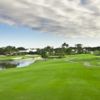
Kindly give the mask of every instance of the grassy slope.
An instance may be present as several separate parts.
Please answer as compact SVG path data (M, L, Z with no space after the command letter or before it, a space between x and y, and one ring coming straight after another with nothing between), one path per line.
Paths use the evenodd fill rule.
M9 69L3 70L0 71L0 100L99 100L100 96L100 67L91 67L83 66L83 63L72 63L64 61L64 59L56 59L54 60L42 61L38 61L31 65L26 67L20 68ZM82 57L82 56L78 55L78 57ZM83 59L85 56L83 55Z

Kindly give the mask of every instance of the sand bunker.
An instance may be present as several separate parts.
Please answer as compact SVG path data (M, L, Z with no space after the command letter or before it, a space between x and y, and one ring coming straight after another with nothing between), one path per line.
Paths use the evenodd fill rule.
M18 57L16 58L11 58L14 59L22 59L24 57Z

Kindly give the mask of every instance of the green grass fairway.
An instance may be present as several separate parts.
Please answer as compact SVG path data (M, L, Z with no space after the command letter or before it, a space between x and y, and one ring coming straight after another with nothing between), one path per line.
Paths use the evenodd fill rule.
M16 68L10 69L0 70L0 100L100 100L100 67L92 67L84 66L82 62L82 58L83 60L95 58L93 55L73 55L75 56L68 57L61 59L56 59L44 61L38 61L28 66L21 68ZM78 63L73 63L65 61L63 60L72 58L74 57L79 57L75 59L80 62ZM80 60L81 58L81 62Z

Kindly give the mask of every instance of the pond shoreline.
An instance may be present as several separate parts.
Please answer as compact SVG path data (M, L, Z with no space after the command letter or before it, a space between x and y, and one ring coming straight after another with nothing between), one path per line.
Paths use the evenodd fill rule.
M17 59L12 60L2 61L0 61L0 70L8 69L13 68L18 68L27 66L37 61L39 61L44 60L44 59L40 57L36 57L35 59L31 58L25 59L19 59L15 60Z
M32 58L26 58L22 59L24 58L18 59L12 59L14 58L5 60L0 60L1 61L13 61L26 60L40 60L44 58L41 57L36 57Z
M9 59L13 61L20 60L33 60L44 59L41 57L36 57L32 58L26 58L22 59L24 58L20 59Z

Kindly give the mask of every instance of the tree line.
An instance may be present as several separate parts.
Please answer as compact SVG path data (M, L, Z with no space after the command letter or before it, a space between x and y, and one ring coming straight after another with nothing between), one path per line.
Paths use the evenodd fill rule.
M68 55L75 54L78 53L76 54L88 53L88 51L96 51L96 50L100 51L100 46L96 47L83 47L83 45L81 44L75 44L75 46L73 47L69 47L69 44L65 43L63 43L60 47L56 48L54 48L50 46L45 47L42 49L38 48L36 52L38 54L47 53L45 54L52 55ZM8 46L4 47L1 47L0 50L0 55L16 55L23 54L18 51L20 50L27 50L23 47L19 47L17 48L14 46ZM31 55L32 52L33 51L29 52Z
M24 47L20 47L16 48L15 46L8 46L4 47L1 47L0 50L0 55L20 55L24 53L20 53L19 50L25 50L25 48Z
M43 51L44 53L44 51L48 53L50 55L61 55L61 56L75 54L87 54L91 52L89 51L93 51L100 50L100 47L83 47L83 45L81 44L75 44L75 46L73 47L69 47L69 44L64 43L60 46L62 47L56 48L55 48L48 46L42 49L37 48L39 49L37 49L38 54L42 54Z

